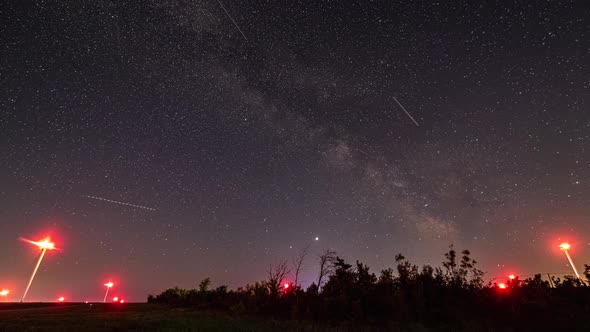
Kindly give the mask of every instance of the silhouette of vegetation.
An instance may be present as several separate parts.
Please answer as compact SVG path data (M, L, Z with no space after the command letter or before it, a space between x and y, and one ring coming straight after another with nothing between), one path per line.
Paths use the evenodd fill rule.
M324 279L329 276L333 271L333 266L336 259L336 252L330 249L326 249L324 253L319 256L319 265L320 263L318 281L316 285L318 289L322 287Z
M305 246L299 253L298 256L297 256L292 259L292 263L294 272L294 284L295 286L299 286L299 276L301 271L303 267L304 262L309 252L309 246Z
M484 283L484 275L467 249L458 253L451 245L440 267L414 265L399 253L395 258L396 267L384 269L378 274L373 273L368 266L358 261L351 265L331 250L327 250L318 257L319 269L318 279L304 291L297 282L281 288L291 269L286 260L271 266L267 271L267 280L230 291L224 286L209 291L210 279L206 279L201 282L198 290L169 289L156 296L148 296L148 302L177 306L219 310L232 314L261 317L274 319L348 326L376 326L394 330L399 329L512 330L590 330L590 265L585 265L584 275L587 282L570 276L545 280L538 274L522 280L517 277L492 283ZM297 281L307 251L292 261Z

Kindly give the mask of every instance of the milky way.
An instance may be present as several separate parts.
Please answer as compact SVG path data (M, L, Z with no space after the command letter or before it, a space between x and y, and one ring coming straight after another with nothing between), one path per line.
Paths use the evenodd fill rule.
M315 255L330 247L347 259L365 262L375 271L393 265L395 255L400 252L416 264L439 264L448 245L470 249L490 278L507 273L566 272L570 270L555 244L564 239L572 242L575 264L590 263L590 152L589 6L567 1L509 5L505 3L393 1L225 1L222 7L217 1L98 1L13 2L2 7L0 70L0 267L0 288L22 289L36 255L17 239L22 236L36 240L49 233L61 250L46 257L28 299L55 299L57 291L71 299L101 298L105 280L113 277L128 300L145 300L146 295L173 286L194 287L208 275L214 284L235 287L264 278L267 266L310 246L310 257L300 278L305 286L317 277ZM83 196L89 194L119 202L133 202L157 211L94 202Z

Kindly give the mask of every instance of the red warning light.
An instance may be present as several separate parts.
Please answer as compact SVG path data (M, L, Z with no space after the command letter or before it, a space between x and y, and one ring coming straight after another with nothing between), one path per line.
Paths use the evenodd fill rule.
M119 297L114 297L113 300L115 302L119 301Z
M515 278L517 277L513 274L511 274L507 277L511 280L517 279Z
M506 284L504 283L499 283L498 286L498 288L503 290L507 288Z
M285 288L283 289L288 289L290 287L289 283L285 283L283 287Z
M121 298L120 303L124 303L125 301L126 300L122 299Z
M64 302L65 300L65 298L63 297L59 297L58 300L58 302Z

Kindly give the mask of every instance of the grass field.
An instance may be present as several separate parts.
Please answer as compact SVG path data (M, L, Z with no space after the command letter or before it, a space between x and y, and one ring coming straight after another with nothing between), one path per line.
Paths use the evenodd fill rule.
M25 304L0 304L0 331L7 331L149 331L274 331L282 328L270 322L239 320L217 314L198 312L193 310L175 309L156 305L135 303L121 304L114 303L104 304L65 303L61 304Z
M278 331L282 332L297 331L373 331L369 328L360 329L356 328L317 326L306 323L275 321L245 318L236 318L221 314L203 312L190 309L178 309L151 304L137 303L118 304L114 303L103 304L65 303L61 304L53 303L0 303L0 331L17 331L21 332L36 331Z

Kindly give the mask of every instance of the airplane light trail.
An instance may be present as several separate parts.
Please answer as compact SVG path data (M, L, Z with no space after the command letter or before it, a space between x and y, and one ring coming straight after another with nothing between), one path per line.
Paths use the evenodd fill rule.
M419 126L418 122L414 119L410 113L405 109L403 105L399 102L395 96L393 96L393 98L396 102L402 109L407 115L416 125L417 126Z
M123 205L136 208L148 210L152 211L156 211L156 209L144 206L137 205L123 202L117 201L112 200L94 196L83 195L83 197L89 198L102 201Z
M245 35L234 20L228 12L223 5L220 0L217 0L217 1L226 14L230 19L241 34L246 41L248 41L248 40Z

